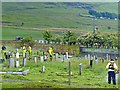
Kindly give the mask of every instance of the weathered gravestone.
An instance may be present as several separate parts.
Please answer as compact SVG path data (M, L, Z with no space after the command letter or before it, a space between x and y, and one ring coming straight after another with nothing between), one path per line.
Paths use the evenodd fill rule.
M10 58L9 65L10 67L14 67L14 58Z

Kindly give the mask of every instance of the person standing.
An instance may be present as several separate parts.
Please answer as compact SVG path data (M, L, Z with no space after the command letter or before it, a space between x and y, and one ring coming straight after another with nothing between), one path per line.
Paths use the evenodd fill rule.
M109 63L106 65L106 69L108 69L108 84L111 84L111 78L113 83L115 86L116 84L116 72L118 69L117 65L116 64L112 58Z
M49 53L50 61L52 61L53 50L50 46L48 51Z
M6 48L3 44L1 52L2 54L2 59L5 60L6 58Z
M32 53L32 49L30 45L28 47L29 59L30 61Z

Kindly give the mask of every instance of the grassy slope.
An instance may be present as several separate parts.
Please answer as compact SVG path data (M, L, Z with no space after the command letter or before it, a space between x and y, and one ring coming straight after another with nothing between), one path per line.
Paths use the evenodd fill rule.
M9 26L8 30L6 29L8 28L3 28L3 39L7 39L10 38L8 35L6 35L7 31L11 28L11 32L9 32L10 35L14 34L14 33L12 30L13 27L16 28L22 27L27 28L71 28L69 29L73 28L73 30L76 29L81 32L81 30L88 31L93 29L93 25L98 25L100 31L109 32L116 32L117 30L117 24L118 22L114 20L98 20L94 21L90 18L86 17L83 17L79 16L79 13L84 13L82 14L88 15L88 11L84 9L78 8L67 7L67 6L61 3L57 4L58 5L53 5L42 3L7 3L3 3L3 10L2 15L3 13L2 19L3 17L3 22L11 22L12 25L15 25L13 26ZM92 3L97 10L106 11L116 12L115 7L115 3L108 4L104 4L98 3L96 4ZM40 38L36 31L29 31L33 33L35 37L32 38ZM106 27L111 26L112 28L110 30ZM22 26L20 26L23 21L24 23L24 25ZM54 8L47 8L45 7L50 7L52 6ZM21 36L24 32L21 29L22 33ZM6 25L3 25L3 27L6 27ZM19 35L21 34L19 33L15 33ZM114 6L114 8L112 7L111 6L111 5ZM108 8L104 8L105 7L109 7ZM28 35L30 34L26 34L24 35ZM34 9L29 9L32 8ZM10 37L13 38L15 37ZM104 7L102 8L100 7ZM12 35L14 36L16 35Z

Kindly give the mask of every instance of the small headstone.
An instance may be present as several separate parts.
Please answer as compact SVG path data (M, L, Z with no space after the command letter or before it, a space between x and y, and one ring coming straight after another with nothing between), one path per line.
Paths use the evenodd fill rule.
M19 61L16 61L16 67L19 67Z
M36 64L37 60L37 57L34 57L34 61Z
M45 71L45 66L42 66L42 73L46 72Z
M26 66L26 63L27 59L25 57L23 60L23 66Z
M10 62L8 63L10 63L10 67L14 67L14 58L10 58Z

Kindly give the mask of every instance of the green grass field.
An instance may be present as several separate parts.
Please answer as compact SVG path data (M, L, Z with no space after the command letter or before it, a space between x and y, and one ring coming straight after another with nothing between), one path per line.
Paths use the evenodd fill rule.
M118 28L118 21L116 20L110 20L106 19L102 20L98 19L94 21L89 17L85 17L88 16L89 16L88 11L88 10L81 8L77 8L70 6L68 6L62 3L51 4L45 3L24 3L26 2L20 3L19 2L17 3L9 2L5 3L6 2L2 3L2 21L3 23L2 28L2 39L5 40L13 39L14 37L19 35L21 36L25 36L32 35L34 39L42 39L41 35L41 31L37 31L32 28L38 28L38 29L42 28L44 31L44 28L48 28L49 31L49 28L60 28L64 29L64 31L68 29L68 30L72 30L73 32L80 33L85 32L92 31L94 25L98 26L99 30L99 31L113 33L118 31L117 26ZM94 8L98 11L107 11L113 13L117 13L118 10L116 10L117 6L117 3L90 3L91 6L92 4ZM58 33L62 32L61 31L57 29L53 30L56 31ZM107 29L110 25L111 29ZM82 16L78 15L80 14L84 15ZM25 32L24 28L25 29L27 30ZM27 29L30 28L31 30ZM23 25L21 24L24 23ZM9 31L9 36L8 34ZM22 29L23 27L24 29Z
M95 62L92 69L90 69L89 64L89 60L82 60L74 59L75 58L71 59L71 69L72 73L71 78L71 84L69 87L68 82L68 61L67 59L64 63L61 61L43 62L41 63L38 59L38 63L34 63L34 61L33 60L29 61L28 59L27 64L27 66L18 68L12 68L2 69L2 71L19 71L19 69L20 69L24 70L29 69L29 73L28 74L24 76L25 75L9 75L11 74L2 75L2 81L3 79L2 86L4 88L38 88L42 87L59 88L69 88L67 87L74 88L114 88L114 85L108 85L107 82L107 70L105 70L105 67L108 61L106 61L103 63L102 64L100 60L99 62L100 63L96 65ZM81 62L83 66L82 73L82 75L79 75L79 66L78 66ZM45 67L45 72L43 73L41 73L42 68L43 64ZM6 63L5 63L6 65L8 64ZM9 82L10 80L11 82L11 83ZM119 85L115 86L118 87L118 86Z

